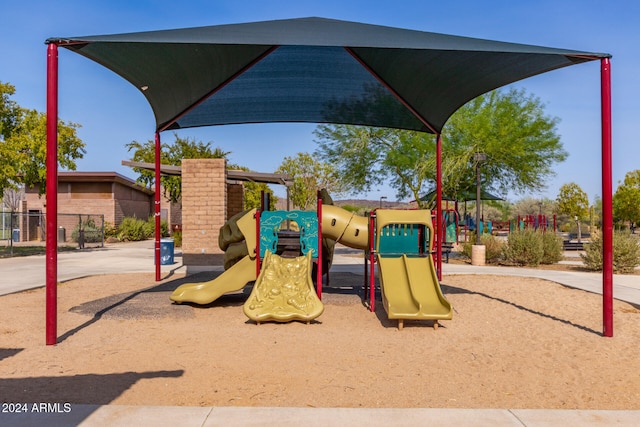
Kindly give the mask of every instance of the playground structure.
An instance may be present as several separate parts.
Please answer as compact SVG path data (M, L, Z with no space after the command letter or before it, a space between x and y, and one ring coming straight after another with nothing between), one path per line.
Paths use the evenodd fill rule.
M529 214L527 215L518 215L516 219L505 221L480 221L479 228L481 234L495 234L499 235L527 229L545 232L557 232L557 219L555 213L552 217L542 214L535 215ZM474 217L467 214L461 216L456 209L447 208L442 210L442 219L440 223L444 230L443 243L443 252L451 249L451 245L458 243L469 241L469 236L475 234L476 226Z
M398 329L403 329L404 320L433 320L436 329L439 320L452 319L452 307L442 294L432 256L434 234L430 210L398 210L380 209L372 212L368 218L357 215L335 206L322 204L319 199L317 213L300 211L250 211L233 220L239 233L221 233L221 249L240 253L239 261L230 266L217 278L208 282L185 284L177 288L170 297L176 303L188 302L203 305L210 304L224 294L241 290L250 282L255 281L251 294L243 306L244 314L258 324L267 321L286 322L294 320L309 322L321 315L324 309L321 301L323 267L322 238L327 238L353 248L365 251L365 257L370 263L370 275L365 275L365 292L369 289L369 309L374 312L375 298L374 263L378 268L383 305L389 319L398 319ZM294 257L277 254L284 251L279 241L290 229L282 230L282 225L295 222L299 231L299 252ZM314 260L316 265L316 287L314 292L312 274ZM222 242L223 237L234 234L233 244Z
M555 214L550 218L542 214L537 215L518 215L517 220L515 221L510 221L510 231L515 231L516 228L520 230L527 229L532 229L544 231L550 231L557 232L557 222Z

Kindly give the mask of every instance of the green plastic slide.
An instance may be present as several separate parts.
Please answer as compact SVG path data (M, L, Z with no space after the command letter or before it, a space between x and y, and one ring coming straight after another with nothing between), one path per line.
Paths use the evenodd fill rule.
M182 285L175 290L169 298L176 303L190 302L203 305L211 303L224 294L240 290L250 282L256 279L256 261L248 256L246 256L229 269L213 280L201 283L191 283Z
M402 329L404 319L427 320L434 320L434 328L438 325L437 320L450 320L452 316L452 307L442 294L431 257L419 257L411 258L404 255L400 257L378 257L383 304L389 319L399 319L398 328Z

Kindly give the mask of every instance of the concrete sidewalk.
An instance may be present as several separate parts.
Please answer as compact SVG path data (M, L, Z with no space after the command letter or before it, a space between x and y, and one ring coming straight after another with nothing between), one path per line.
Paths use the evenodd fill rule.
M0 425L19 426L46 425L50 427L75 425L84 426L229 426L255 426L274 424L285 426L318 425L381 426L385 425L404 426L427 425L483 426L601 426L605 425L636 426L640 419L640 411L567 410L417 408L406 409L390 408L300 408L278 407L166 407L103 405L71 405L66 407L62 401L57 407L45 408L45 412L37 412L31 404L27 404L27 413L8 412L9 406L0 408ZM108 244L104 248L58 253L58 281L99 274L154 272L154 241ZM487 266L477 267L463 264L443 264L444 276L456 274L480 274L537 277L591 292L602 293L602 274ZM45 286L45 256L0 259L0 295ZM627 276L615 275L614 280L614 297L640 306L640 276ZM337 247L332 270L364 275L362 252ZM172 272L186 272L181 262L181 253L176 251L173 265L162 266L163 277Z
M434 425L464 427L473 426L511 427L592 426L638 426L640 411L558 410L498 409L454 409L420 408L403 409L389 408L302 408L278 407L171 407L72 405L68 413L0 413L0 424L15 427L46 425L47 427L90 426L128 427L133 426L170 426L193 427L278 425L283 427L314 426L427 426Z
M155 259L154 240L111 244L105 244L104 248L87 249L58 253L58 281L61 282L77 278L95 275L125 273L155 272L154 257ZM37 256L17 257L0 259L0 295L46 286L46 255ZM164 275L170 272L184 272L180 249L174 252L174 264L161 266L161 270Z
M491 266L473 266L465 264L443 264L443 275L472 274L492 275L539 278L555 282L570 287L598 294L602 294L603 281L601 273L578 272L555 270L547 270L528 268L518 268ZM613 294L615 299L628 302L640 307L640 276L636 275L613 275Z

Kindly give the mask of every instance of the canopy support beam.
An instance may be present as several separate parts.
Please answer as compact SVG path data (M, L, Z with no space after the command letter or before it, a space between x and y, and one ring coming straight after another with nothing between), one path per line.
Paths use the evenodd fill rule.
M47 133L46 160L46 268L46 345L57 345L57 216L57 201L58 187L57 172L58 166L57 157L58 145L57 141L58 137L57 125L58 119L58 45L52 42L47 48L47 70L46 129Z
M435 229L437 234L436 239L436 252L437 256L436 261L436 271L438 280L442 281L442 244L444 237L442 214L442 138L441 133L437 133L436 144L436 227Z
M399 94L394 88L390 85L379 75L365 62L349 47L344 47L345 50L355 59L373 76L406 108L428 128L431 133L435 134L439 134L440 132L436 130L434 126L430 123Z
M164 131L171 127L176 122L204 102L209 98L242 75L248 70L268 56L280 46L275 45L271 47L264 52L235 73L222 83L206 94L183 111L178 114L172 119L158 127L157 131L160 132Z
M602 219L603 255L603 336L608 337L613 337L613 247L612 182L612 134L611 111L611 67L609 58L601 58L601 108L602 130Z
M161 233L161 159L161 146L160 133L156 131L155 136L155 183L154 206L155 228L155 281L161 281L161 251L160 247Z

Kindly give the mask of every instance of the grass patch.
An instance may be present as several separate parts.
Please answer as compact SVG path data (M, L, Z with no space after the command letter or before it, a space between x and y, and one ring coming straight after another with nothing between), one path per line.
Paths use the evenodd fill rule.
M46 246L13 246L13 254L10 246L0 246L0 258L20 257L24 256L41 255L46 255ZM78 248L75 246L58 246L58 252L63 252L76 250Z

